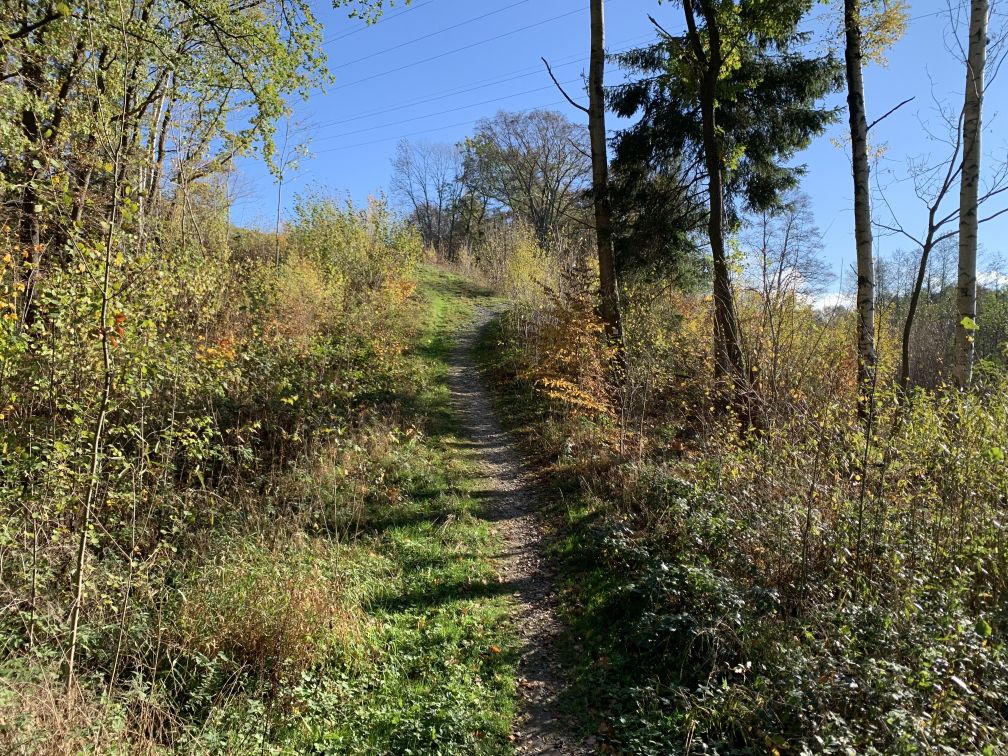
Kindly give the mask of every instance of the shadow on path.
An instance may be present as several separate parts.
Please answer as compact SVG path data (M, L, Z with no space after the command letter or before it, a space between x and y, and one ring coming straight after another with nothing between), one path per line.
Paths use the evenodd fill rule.
M500 584L478 587L492 595L510 594L514 600L513 620L521 643L518 661L518 714L513 735L517 754L587 754L592 750L570 734L568 723L561 718L557 700L561 685L561 672L555 644L561 628L555 612L556 599L552 579L544 554L544 535L535 514L537 507L529 477L509 437L497 422L488 394L471 354L479 331L496 313L483 308L470 328L461 332L451 358L449 383L462 434L457 446L460 453L475 460L481 475L474 495L482 501L481 517L493 523L501 539L501 550L497 556ZM426 594L422 601L437 599ZM473 587L458 586L460 592Z

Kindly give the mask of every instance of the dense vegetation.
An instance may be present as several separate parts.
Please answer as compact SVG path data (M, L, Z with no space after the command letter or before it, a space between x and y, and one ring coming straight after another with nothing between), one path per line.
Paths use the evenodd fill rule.
M790 305L778 332L755 296L739 303L748 344L776 332L771 350L752 357L766 383L759 397L759 427L724 418L712 404L703 301L641 287L629 295L626 318L628 376L614 382L587 295L570 293L534 308L515 310L487 335L485 363L501 380L515 427L539 455L554 495L550 513L556 528L555 552L567 581L569 705L622 751L638 753L803 751L818 752L1001 752L1006 742L1004 634L1006 575L1004 508L1008 487L1005 463L1008 393L1003 372L994 371L974 394L918 392L910 402L885 389L878 390L872 424L867 431L850 411L856 390L850 315L828 321L805 305Z
M504 657L488 654L489 646L506 647L500 603L469 601L464 586L491 577L486 526L467 518L466 463L449 456L443 375L447 280L425 278L423 291L414 294L420 245L413 231L393 223L379 203L364 211L313 198L301 206L279 269L274 267L272 241L249 233L228 239L226 221L204 212L199 221L213 245L147 264L148 286L119 291L108 339L113 371L106 401L101 340L88 333L93 304L66 279L48 279L36 325L7 335L3 385L12 395L4 426L5 569L4 680L0 736L5 750L34 752L56 739L67 753L90 746L105 751L123 737L138 751L170 746L184 751L257 750L271 743L300 751L313 745L353 752L368 747L399 752L426 742L448 742L469 750L506 736L511 682ZM66 607L80 602L70 715L62 702L68 672ZM105 404L90 519L79 505L89 495L96 424ZM465 295L453 294L454 318L465 317ZM448 594L441 605L423 600L427 592ZM389 656L382 650L401 645L417 651ZM500 698L490 710L471 704Z
M454 454L445 375L451 331L467 319L473 292L455 279L425 273L422 238L380 199L361 209L320 193L299 197L294 217L276 237L232 227L226 181L234 157L255 151L272 160L272 133L289 97L322 77L318 27L306 4L166 3L5 5L0 110L0 278L2 289L0 332L0 594L0 749L6 753L343 751L501 751L509 735L514 681L503 599L475 590L495 579L488 525L473 517L472 464Z
M981 154L984 53L997 73L1006 37L987 34L988 3L972 0L962 50L967 82L961 118L949 120L951 154L910 168L926 216L922 235L910 219L872 220L862 68L906 29L906 6L879 0L833 7L845 50L816 50L801 29L813 3L682 0L683 29L662 17L653 43L612 57L629 82L604 89L601 2L593 0L587 128L554 111L498 112L458 145L402 142L392 165L396 207L379 198L360 208L318 189L298 196L292 217L272 234L232 226L228 181L236 157L259 155L282 181L285 164L272 142L290 100L327 80L319 27L307 2L176 0L34 4L0 0L0 579L0 750L13 753L509 753L515 736L518 645L513 602L499 572L501 539L478 489L479 444L462 438L447 379L456 333L488 305L500 313L482 335L480 357L507 425L534 459L560 592L566 708L600 751L626 753L1000 753L1008 751L1008 298L997 288L1004 271L977 275L978 229L997 214L1008 171ZM796 155L842 114L823 98L847 88L859 259L851 304L816 305L829 280ZM903 235L911 248L884 260L873 257L871 230ZM636 121L605 150L605 108ZM383 3L336 1L371 19Z

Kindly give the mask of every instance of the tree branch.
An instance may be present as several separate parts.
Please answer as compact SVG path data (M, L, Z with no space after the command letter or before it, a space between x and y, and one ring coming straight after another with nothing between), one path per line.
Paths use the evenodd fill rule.
M578 103L569 96L558 81L553 73L549 63L544 56L541 58L545 65L550 77L560 92L571 105L586 114L589 114L589 109L586 107Z
M897 111L897 110L915 99L915 97L910 97L897 105L891 109L886 113L872 122L867 128L868 132L875 126L883 120Z
M1 37L0 41L9 41L21 38L26 37L34 31L62 18L62 14L52 11L34 23L23 22L20 28Z

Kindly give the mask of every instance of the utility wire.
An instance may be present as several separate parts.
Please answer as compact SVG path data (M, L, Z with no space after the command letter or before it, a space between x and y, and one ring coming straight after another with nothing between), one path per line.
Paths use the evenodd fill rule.
M540 64L488 79L475 82L462 88L455 88L435 92L428 96L390 107L364 113L334 121L319 124L314 128L321 129L353 122L372 117L408 109L415 106L437 101L499 85L542 74L544 69ZM577 53L559 59L553 68L558 69L587 62L585 54ZM631 38L623 40L617 44L630 46L610 51L611 55L631 50L638 41L651 38L651 35L639 38Z
M327 45L354 35L358 34L382 23L389 21L434 2L434 0L423 0L392 14L385 15L373 24L365 24L356 29L344 33L330 38L323 41L322 45Z
M333 67L334 70L347 67L400 49L407 46L423 41L509 10L521 5L527 4L531 0L517 0L519 1L498 9L427 34L401 43Z
M336 91L367 82L423 64L436 60L501 39L577 14L584 12L585 8L578 8L571 11L492 37L451 50L392 69L375 74L340 86L334 87L332 91Z
M542 73L542 66L529 69L522 69L524 73L474 82L466 87L440 91L428 96L397 105L356 115L342 119L319 124L317 128L326 128L403 110L428 103L438 101L484 89L489 87L512 82ZM583 62L583 55L578 54L575 59L559 64L555 68L565 67Z
M420 135L431 133L461 126L473 125L481 119L476 118L452 124L397 135L350 145L341 146L318 151L315 155L359 148ZM551 107L565 103L565 100L558 100L553 102L517 112L526 113L533 110Z
M457 112L471 108L494 103L517 97L554 89L554 85L542 87L456 107L441 111L388 123L376 125L340 134L326 136L313 141L319 142L368 132L378 129L393 127L425 119ZM581 80L576 78L561 83L561 85L571 85Z

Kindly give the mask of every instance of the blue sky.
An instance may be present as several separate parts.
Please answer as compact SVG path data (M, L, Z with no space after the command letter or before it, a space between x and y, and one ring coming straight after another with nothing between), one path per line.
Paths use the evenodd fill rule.
M586 66L588 42L588 0L416 0L408 7L401 0L372 28L321 1L313 5L325 28L326 50L336 82L296 105L293 120L309 138L310 153L285 190L284 214L289 213L294 195L314 186L348 194L358 203L388 187L392 152L401 137L456 143L470 133L474 122L497 111L549 107L582 122L585 116L566 103L551 84L539 59L544 55L554 64L558 78L574 92ZM907 229L919 230L925 220L924 209L905 180L908 160L943 156L946 146L927 139L925 127L944 135L935 111L935 100L960 108L965 73L946 47L950 42L945 0L911 1L909 33L889 52L889 67L870 66L865 72L869 122L908 97L916 98L877 126L873 139L887 148L878 172L890 204ZM832 268L847 277L854 258L851 181L848 154L832 142L844 133L844 118L798 158L809 167L803 190L811 197L816 219L823 233L824 255ZM681 14L677 4L652 0L607 0L607 38L610 51L644 43L655 36L646 15L651 14L670 30L679 30ZM242 225L271 227L276 203L276 183L258 160L247 159L240 162L233 220ZM999 79L987 90L985 151L1002 155L1006 145L999 112L1007 100ZM817 7L805 25L822 41L836 34L830 5ZM981 228L980 241L991 257L997 254L1008 225L1008 215ZM910 246L906 240L880 237L877 244L881 253ZM608 81L620 81L621 72L610 68ZM880 206L875 215L884 219L888 213ZM842 92L830 104L843 105Z

